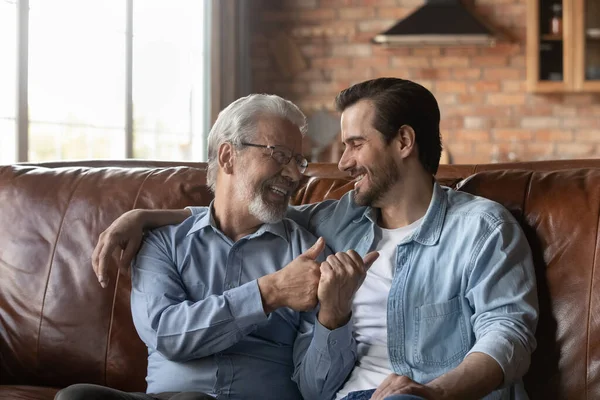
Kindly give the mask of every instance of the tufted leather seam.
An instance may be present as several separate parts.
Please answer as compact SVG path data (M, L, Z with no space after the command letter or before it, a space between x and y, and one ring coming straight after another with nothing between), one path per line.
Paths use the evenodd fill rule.
M66 206L62 215L55 241L51 253L45 287L44 289L42 303L40 311L40 319L38 328L38 332L36 350L36 357L37 363L39 366L40 348L40 342L43 319L46 298L54 259L56 252L56 248L61 234L64 221L74 194L82 180L82 176L86 174L84 170L83 172L78 178L69 196Z
M117 290L120 276L120 272L117 272L114 289L113 298L111 308L111 313L109 322L109 326L107 334L107 343L105 355L104 368L104 379L105 385L108 385L107 378L108 359L108 355L110 350L110 340L114 319L115 305L117 297ZM132 209L135 209L137 203L142 189L147 180L154 174L154 171L150 171L144 179L137 191L132 207Z
M527 181L526 188L522 202L522 214L520 217L521 221L519 221L523 224L525 224L525 217L527 213L526 214L528 199L530 198L531 190L531 186L535 172L531 171L529 174L528 180Z
M594 281L596 266L596 262L598 255L598 248L600 245L599 237L600 239L600 207L598 210L598 219L597 226L596 239L592 261L592 268L588 298L588 313L586 335L586 345L585 349L586 353L585 361L586 359L585 370L585 399L588 399L589 388L588 385L590 361L589 357L590 349L590 330L592 314L592 297Z

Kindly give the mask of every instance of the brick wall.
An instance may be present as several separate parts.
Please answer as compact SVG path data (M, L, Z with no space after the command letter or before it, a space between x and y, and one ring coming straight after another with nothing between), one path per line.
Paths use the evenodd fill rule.
M511 34L516 39L512 44L503 43L491 48L448 48L432 47L410 48L386 48L369 43L371 38L422 4L424 0L252 0L252 47L253 91L274 93L290 99L300 106L307 115L324 108L333 111L332 101L337 93L351 84L376 77L393 76L415 80L430 89L438 99L442 114L442 137L454 163L471 163L514 160L525 161L533 160L600 157L600 94L555 94L537 95L526 92L525 28L526 12L525 0L473 0L474 9L493 25ZM277 52L290 53L301 57L285 69ZM283 33L293 46L274 45L274 39Z

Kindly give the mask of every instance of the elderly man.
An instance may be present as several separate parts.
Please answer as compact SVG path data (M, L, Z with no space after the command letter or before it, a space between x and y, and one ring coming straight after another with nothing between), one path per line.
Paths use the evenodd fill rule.
M300 153L306 118L294 104L276 96L253 95L236 101L221 112L210 133L208 183L216 195L210 206L197 209L195 214L178 225L154 230L146 237L133 265L131 305L135 327L148 348L147 394L122 392L94 385L75 385L60 392L56 399L211 399L309 399L332 398L355 364L356 348L350 329L350 299L365 277L367 265L378 256L374 252L363 259L352 251L331 255L321 263L325 242L284 217L290 198L308 162Z
M360 255L377 249L381 255L370 269L364 282L353 298L352 317L358 352L358 363L335 398L380 400L389 396L394 398L457 399L528 399L521 379L529 367L530 356L536 345L534 334L538 316L538 305L531 251L519 225L507 210L492 201L440 186L434 179L441 155L440 112L435 98L427 89L411 81L394 78L381 78L357 84L341 92L336 99L337 109L342 112L341 131L345 149L338 167L355 179L354 189L338 200L288 209L288 216L317 235L323 236L334 251L355 249ZM157 218L149 211L137 222L126 215L116 221L98 246L96 271L100 281L104 280L106 260L117 246L136 246L144 224L175 223L198 210L194 207Z

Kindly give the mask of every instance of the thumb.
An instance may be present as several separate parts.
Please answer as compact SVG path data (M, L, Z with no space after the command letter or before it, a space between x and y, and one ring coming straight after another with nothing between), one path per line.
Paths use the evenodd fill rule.
M312 260L316 260L320 253L324 250L325 246L325 240L321 237L319 237L319 238L312 247L311 247L305 251L302 255Z
M122 252L119 262L119 269L122 274L127 275L129 271L128 270L135 255L137 248L132 240L129 240L125 248Z
M379 252L375 251L373 252L371 252L366 255L365 256L363 260L364 264L365 271L369 269L373 263L379 256L380 255Z

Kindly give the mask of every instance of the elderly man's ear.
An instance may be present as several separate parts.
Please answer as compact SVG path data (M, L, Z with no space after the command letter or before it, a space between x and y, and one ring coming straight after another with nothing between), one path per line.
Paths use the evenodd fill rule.
M224 173L229 174L229 175L233 173L233 162L235 154L234 148L232 144L228 142L222 144L219 148L218 155L218 161L220 169L222 169Z

